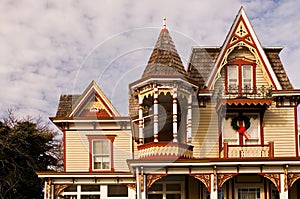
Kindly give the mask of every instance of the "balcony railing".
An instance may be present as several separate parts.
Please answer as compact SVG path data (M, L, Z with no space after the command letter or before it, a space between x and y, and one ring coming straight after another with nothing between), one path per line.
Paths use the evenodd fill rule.
M175 142L151 142L138 146L139 158L142 159L177 159L181 158L188 159L193 158L193 146L186 144Z
M274 157L274 142L269 142L269 144L267 145L242 145L244 146L236 145L228 145L228 143L224 143L224 145L220 152L220 158L241 158L260 157Z
M252 87L246 86L243 88L242 88L238 86L230 86L227 88L222 88L218 90L217 95L218 99L226 99L243 98L262 99L270 99L272 96L272 91L273 89L271 85L271 87L267 87L263 85L264 86L258 87Z

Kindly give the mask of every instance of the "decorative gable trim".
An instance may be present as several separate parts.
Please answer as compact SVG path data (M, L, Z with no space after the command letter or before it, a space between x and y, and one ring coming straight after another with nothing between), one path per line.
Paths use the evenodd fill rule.
M275 90L281 90L282 88L280 83L276 76L268 59L256 35L248 17L247 16L243 7L242 6L229 32L221 49L221 51L215 63L206 83L205 87L209 89L213 89L214 84L221 75L220 74L222 68L227 62L227 56L238 46L243 46L248 48L252 54L256 57L256 61L261 64L266 76L272 84Z
M93 80L91 83L79 98L74 105L74 107L68 116L69 117L74 117L78 116L77 114L82 112L89 100L91 100L91 95L94 95L99 101L96 102L91 105L90 110L92 112L96 110L97 108L97 104L103 107L104 111L106 111L105 115L108 117L119 117L120 115L118 112L111 103L100 88L99 87Z

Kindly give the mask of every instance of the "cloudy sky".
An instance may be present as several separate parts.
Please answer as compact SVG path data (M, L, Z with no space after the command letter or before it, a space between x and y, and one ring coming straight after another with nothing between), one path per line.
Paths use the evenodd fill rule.
M167 17L167 26L184 63L188 60L192 45L209 46L221 46L240 7L244 7L263 46L284 46L281 57L287 72L295 88L300 88L300 71L297 63L300 53L300 14L298 10L300 6L300 1L290 0L243 0L218 1L214 0L206 1L202 0L178 1L168 0L164 1L156 0L149 1L137 0L128 1L110 0L95 1L91 0L2 0L0 4L0 103L1 116L9 108L13 108L18 116L22 117L27 115L47 117L55 115L60 94L80 93L94 79L123 115L127 113L127 106L123 106L127 101L127 84L139 78L147 62L162 25L162 18Z

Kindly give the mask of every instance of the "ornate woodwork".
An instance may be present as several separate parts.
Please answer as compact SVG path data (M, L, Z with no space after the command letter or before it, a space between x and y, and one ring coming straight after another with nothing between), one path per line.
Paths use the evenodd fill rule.
M268 179L272 182L273 182L278 191L280 192L280 174L278 173L259 173L259 175L261 175L266 178Z
M149 190L149 189L152 185L153 184L158 180L168 175L166 174L153 174L151 175L147 175L147 190Z

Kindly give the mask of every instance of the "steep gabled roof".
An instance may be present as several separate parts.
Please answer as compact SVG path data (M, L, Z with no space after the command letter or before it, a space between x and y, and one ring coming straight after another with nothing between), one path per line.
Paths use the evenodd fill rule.
M222 68L227 62L227 57L233 49L237 46L243 46L249 48L250 52L257 58L256 62L260 63L263 71L268 79L272 84L275 90L281 90L282 88L280 82L275 73L267 56L256 35L248 17L247 16L243 7L241 7L227 36L216 61L209 76L205 85L208 89L212 88L216 79L220 76L220 72Z
M94 114L98 116L111 117L121 116L103 92L96 83L93 80L83 93L76 101L71 112L67 115L70 117L76 117L80 116L80 114L88 109L93 110L91 109L95 109L94 111L101 111L101 109L103 113L99 114Z
M61 95L56 116L57 117L87 117L91 116L100 118L117 117L121 116L108 99L103 92L93 80L81 95Z
M176 49L173 41L169 33L168 28L167 30L165 26L164 27L161 31L152 53L150 57L147 65L142 76L142 78L144 78L152 75L181 75L186 73L180 57Z

